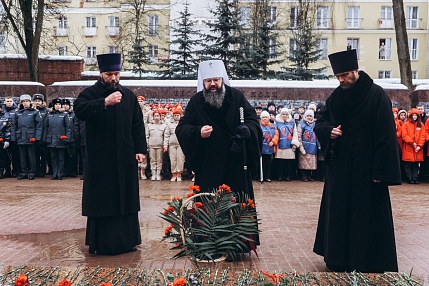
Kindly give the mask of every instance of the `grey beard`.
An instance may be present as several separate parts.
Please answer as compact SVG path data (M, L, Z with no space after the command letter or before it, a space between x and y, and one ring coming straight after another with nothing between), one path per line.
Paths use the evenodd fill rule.
M209 91L204 88L203 91L203 96L206 102L210 105L218 109L222 107L223 102L225 95L225 89L224 84L221 89L218 89L214 92Z

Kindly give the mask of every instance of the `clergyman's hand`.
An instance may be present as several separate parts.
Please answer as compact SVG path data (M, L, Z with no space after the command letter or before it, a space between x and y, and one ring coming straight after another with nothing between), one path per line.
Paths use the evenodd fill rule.
M143 163L145 160L145 155L140 153L139 153L137 154L136 155L136 159L138 162L139 163Z
M206 125L201 128L201 138L206 138L210 137L211 134L213 130L213 127L209 125Z
M340 125L336 127L335 127L331 130L331 134L330 138L333 139L335 139L342 135L341 125Z
M105 98L105 106L115 105L121 102L122 98L122 94L118 91L115 91Z

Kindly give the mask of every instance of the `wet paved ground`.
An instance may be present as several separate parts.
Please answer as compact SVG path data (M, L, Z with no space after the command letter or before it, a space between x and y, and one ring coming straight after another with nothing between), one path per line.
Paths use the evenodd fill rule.
M48 178L38 178L33 181L11 179L0 180L0 270L6 266L30 265L41 266L73 266L132 267L174 269L192 268L190 261L185 258L174 260L170 258L175 254L169 250L169 242L159 242L167 224L158 216L172 196L184 196L191 181L173 182L166 180L160 182L140 181L141 212L139 213L143 244L134 252L116 256L90 256L84 242L86 218L81 216L81 195L82 181L77 178L66 178L61 181L52 181ZM254 182L254 186L258 213L261 220L261 245L258 249L259 259L254 254L248 255L237 265L226 262L221 263L219 267L230 267L233 271L241 269L275 271L321 272L326 271L322 258L312 252L323 182L274 182L268 183ZM390 188L396 235L399 271L415 275L428 283L429 277L429 183L417 185L403 185Z

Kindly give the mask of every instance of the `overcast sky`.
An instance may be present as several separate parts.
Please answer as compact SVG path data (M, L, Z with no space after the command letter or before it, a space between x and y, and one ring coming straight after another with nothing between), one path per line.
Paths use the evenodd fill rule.
M175 19L179 17L179 12L183 10L184 8L184 3L187 1L189 5L190 13L192 14L191 18L200 17L204 17L211 16L210 9L213 9L216 2L217 1L205 0L171 0L172 4L170 12L171 14L171 19Z

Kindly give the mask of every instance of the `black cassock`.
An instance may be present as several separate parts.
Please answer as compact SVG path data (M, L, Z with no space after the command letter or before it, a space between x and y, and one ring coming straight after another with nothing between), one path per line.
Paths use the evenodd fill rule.
M339 271L381 272L398 271L393 221L388 186L401 184L401 180L394 119L391 110L391 101L381 87L373 83L372 79L365 73L360 71L360 76L354 87L346 91L338 87L327 100L325 106L317 117L315 132L325 154L327 164L326 179L324 187L314 248L314 252L323 256L327 266ZM340 125L343 133L337 140L330 140L331 129ZM382 181L374 184L373 179Z
M114 91L107 89L100 79L96 84L82 91L74 103L74 109L77 117L85 122L86 132L86 145L85 176L83 185L82 206L82 214L88 217L87 223L86 242L91 253L108 254L118 254L132 250L134 246L141 243L138 213L140 209L138 171L136 157L137 153L146 154L147 150L146 140L142 114L135 95L127 88L119 86L118 90L122 93L121 103L113 106L104 107L104 99Z
M218 109L206 103L201 91L192 96L176 129L176 134L187 161L195 173L195 185L198 185L203 192L217 188L223 184L229 185L234 192L246 192L253 200L254 196L250 170L258 166L261 149L262 135L255 109L248 102L241 91L225 85L226 92L222 107ZM246 175L243 169L243 152L231 152L232 138L236 129L240 124L239 107L243 107L245 124L250 130L250 138L246 140L246 151L248 167ZM204 125L210 125L214 128L209 138L202 139L200 131Z

